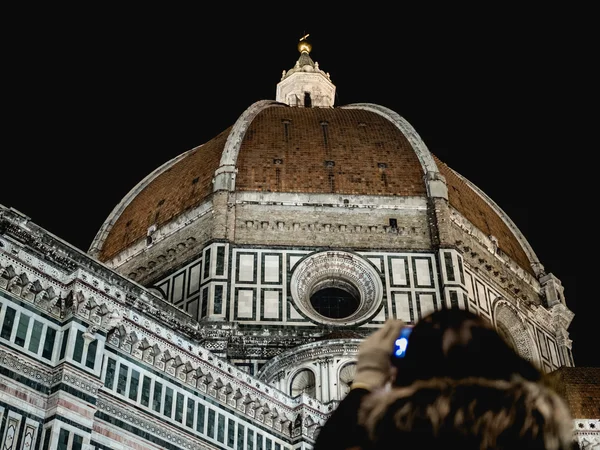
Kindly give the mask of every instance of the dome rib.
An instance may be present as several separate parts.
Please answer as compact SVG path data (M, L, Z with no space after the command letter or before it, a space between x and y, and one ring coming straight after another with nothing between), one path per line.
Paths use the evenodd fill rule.
M213 191L213 176L218 167L226 140L233 127L229 127L207 143L191 150L172 160L172 164L167 164L146 179L123 200L112 217L102 236L97 240L101 247L97 246L96 255L102 261L107 261L147 236L149 227L154 225L158 228L205 200Z
M498 239L498 245L501 250L515 261L519 266L532 275L536 276L540 275L543 268L529 243L522 233L506 213L478 187L434 156L446 180L448 187L450 205L460 213L479 230Z
M258 114L262 111L272 106L279 107L284 107L287 105L271 100L263 100L256 102L245 110L232 127L224 147L219 164L219 166L215 172L213 189L215 192L221 190L227 190L234 191L236 184L236 166L241 144L246 134L248 128Z
M448 198L448 192L444 180L441 178L440 173L431 153L417 132L407 120L394 111L380 105L368 103L356 103L340 107L346 109L359 109L371 111L384 117L394 124L403 134L410 144L421 164L426 176L429 196L433 197Z
M392 196L424 196L427 192L424 184L422 167L412 147L401 131L386 118L379 114L359 109L301 108L286 107L282 108L266 108L257 115L247 129L240 147L237 163L236 191L361 195Z
M120 202L111 212L100 228L90 246L88 252L91 256L95 257L99 256L106 239L119 217L127 207L136 197L144 189L157 177L191 152L192 152L201 146L191 149L168 161L149 174L127 193Z

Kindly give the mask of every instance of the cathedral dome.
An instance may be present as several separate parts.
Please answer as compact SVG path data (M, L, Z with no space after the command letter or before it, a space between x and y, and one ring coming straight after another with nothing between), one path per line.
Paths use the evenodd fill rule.
M277 99L259 101L250 106L237 121L211 140L178 156L147 176L116 207L100 229L90 249L92 255L116 267L142 253L158 241L178 233L203 214L228 215L227 208L259 203L279 209L275 214L242 218L241 213L224 220L227 224L212 222L213 231L222 226L229 230L206 237L244 243L244 227L261 227L272 218L267 227L290 230L295 227L310 230L307 215L314 214L314 208L330 206L336 217L330 217L317 226L349 232L337 247L367 247L381 243L354 239L362 228L358 218L344 226L348 219L339 214L351 211L362 218L369 209L390 210L386 222L376 223L365 221L365 228L375 227L384 233L400 229L395 248L420 249L434 246L436 238L430 229L416 227L396 216L429 214L428 222L434 220L429 200L433 198L446 200L459 228L469 235L477 234L487 246L502 253L513 264L533 276L537 275L538 263L534 253L518 229L496 204L475 186L433 155L410 124L397 113L379 105L364 103L334 107L335 88L330 79L309 56L310 45L302 40L298 47L301 53L296 68L284 73L277 87ZM288 232L287 237L262 239L271 244L305 244L312 241L296 241ZM294 220L288 213L279 211L285 206L296 214L305 216L305 220ZM229 198L217 205L214 196L226 192ZM459 245L464 240L456 236L448 244ZM314 71L297 69L309 63ZM409 237L415 234L420 235L420 239Z

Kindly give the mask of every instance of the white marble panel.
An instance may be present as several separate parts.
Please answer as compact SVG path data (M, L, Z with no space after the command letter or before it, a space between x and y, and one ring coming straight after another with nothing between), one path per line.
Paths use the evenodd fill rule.
M558 357L556 348L556 344L551 340L549 338L548 342L550 350L551 359L552 363L556 366L558 366Z
M254 291L249 289L245 290L241 288L238 292L238 302L237 313L238 317L243 318L253 318L253 295Z
M185 277L183 273L182 274L178 274L173 280L173 296L172 300L174 304L182 300L183 296L183 289L184 285L183 284Z
M549 359L548 349L547 344L547 338L545 334L539 330L537 330L537 335L539 343L539 345L542 355L545 359Z
M37 431L39 427L38 423L27 417L25 427L23 431L22 443L21 448L27 450L36 448Z
M280 264L279 266L280 257L276 255L264 255L264 282L279 282L280 276Z
M391 258L392 280L392 284L397 285L407 285L406 272L406 260L398 258Z
M432 284L430 270L430 259L415 259L416 275L418 285L423 286L429 286Z
M468 294L468 297L471 302L475 303L475 295L473 289L473 278L471 274L467 272L465 274L465 281Z
M382 259L380 258L368 258L369 261L377 268L379 272L381 272L383 271L382 266Z
M385 309L383 308L381 308L379 312L379 313L371 320L384 322L386 319Z
M394 292L393 295L394 303L395 301L396 318L400 319L406 322L411 322L410 311L410 297L409 293L399 292Z
M197 264L191 268L189 272L190 279L190 283L189 292L193 293L197 292L199 288L201 264Z
M20 427L22 416L14 411L9 411L7 417L4 434L2 442L2 450L17 450L17 442L19 435Z
M294 320L297 319L304 319L304 318L297 310L294 306L290 306L289 309L290 309L289 314L290 319Z
M279 303L280 293L279 291L265 290L263 294L264 303L263 301L264 308L261 315L265 318L279 319Z
M487 301L486 290L484 285L478 282L476 282L477 296L478 300L478 304L481 309L486 312L489 310Z
M421 316L422 318L424 316L435 310L434 301L434 296L431 294L420 294L418 298L419 298Z
M254 268L255 255L240 255L239 260L239 268L238 277L239 281L243 281L250 282L254 281Z
M301 256L290 256L289 258L290 264L290 268L293 268L298 261L303 257Z
M159 285L156 286L161 289L161 290L165 295L165 300L168 300L170 297L170 288L169 283L170 282L166 281Z

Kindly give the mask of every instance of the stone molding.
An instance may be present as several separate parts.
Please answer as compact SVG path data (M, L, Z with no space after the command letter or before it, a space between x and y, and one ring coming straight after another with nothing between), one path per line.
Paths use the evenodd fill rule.
M247 129L255 117L264 109L271 107L283 107L284 105L278 102L270 100L261 100L251 105L242 113L233 126L228 136L224 147L219 166L215 172L213 180L213 192L223 190L234 191L236 174L237 170L236 166L240 148Z
M475 192L479 195L481 199L487 203L496 213L509 229L510 229L529 259L532 268L537 277L539 278L545 275L544 269L533 249L525 237L520 230L512 220L489 196L473 183L452 169L451 170L461 179Z
M529 273L522 268L507 255L503 253L498 252L495 247L492 240L472 224L458 211L451 207L450 209L450 220L461 230L473 238L483 247L487 250L485 256L491 258L499 266L510 271L516 277L530 286L539 294L541 290L539 281ZM474 250L469 247L462 249L465 252ZM488 264L493 266L496 264Z

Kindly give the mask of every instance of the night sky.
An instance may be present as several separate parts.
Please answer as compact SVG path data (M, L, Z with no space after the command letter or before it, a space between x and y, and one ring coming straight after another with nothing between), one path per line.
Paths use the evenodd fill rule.
M12 16L3 54L3 138L0 162L0 204L17 209L56 236L85 251L106 218L127 192L158 166L193 147L203 144L231 125L255 101L274 98L283 71L292 68L298 57L297 42L306 32L313 48L311 56L337 85L336 106L359 102L375 103L391 109L410 121L432 153L480 188L506 212L528 240L547 271L562 280L568 306L576 315L569 329L577 366L600 366L596 329L590 327L598 306L588 278L587 258L594 231L584 207L596 168L586 168L583 156L592 149L577 140L583 127L580 103L587 86L579 71L574 18L563 10L525 11L491 10L452 11L379 11L370 13L347 6L330 13L305 12L300 5L266 16L253 8L203 12L150 9L131 11L26 11Z

